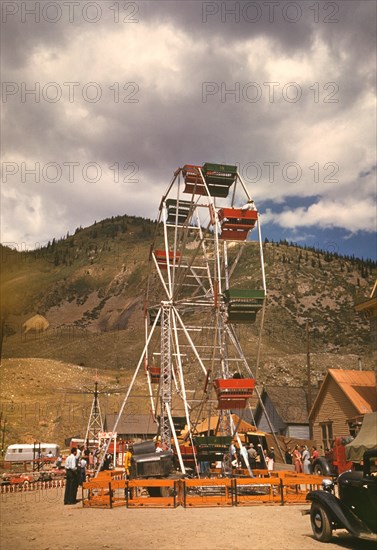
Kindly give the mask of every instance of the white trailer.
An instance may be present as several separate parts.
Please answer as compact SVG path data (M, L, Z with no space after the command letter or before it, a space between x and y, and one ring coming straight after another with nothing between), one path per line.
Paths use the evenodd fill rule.
M60 448L57 444L53 443L38 443L34 444L13 444L8 446L4 459L6 461L16 462L29 461L35 460L39 458L44 458L48 456L51 451L52 457L57 458L60 453Z

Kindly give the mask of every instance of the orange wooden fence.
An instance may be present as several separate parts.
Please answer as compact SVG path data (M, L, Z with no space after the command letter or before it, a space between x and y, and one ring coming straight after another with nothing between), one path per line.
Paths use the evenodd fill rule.
M169 507L174 508L181 505L186 508L195 507L218 507L245 506L265 504L277 505L296 504L302 504L306 502L306 496L309 491L320 487L324 477L315 475L295 474L291 472L273 472L272 476L258 477L184 479L161 479L127 480L108 475L100 476L83 484L83 506L112 508L116 506L124 506L128 508Z

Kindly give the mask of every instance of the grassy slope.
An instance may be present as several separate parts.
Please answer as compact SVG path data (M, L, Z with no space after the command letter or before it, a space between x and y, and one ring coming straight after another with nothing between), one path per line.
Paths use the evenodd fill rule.
M95 224L39 251L19 254L2 248L2 278L1 282L2 316L6 315L3 351L1 396L4 415L8 420L7 439L52 437L61 441L68 435L85 430L88 414L88 402L82 412L82 396L76 399L70 422L65 415L52 412L43 418L15 416L10 409L12 402L25 402L31 408L38 403L57 404L60 411L66 411L67 397L60 391L56 392L58 379L61 389L92 383L97 369L101 382L126 386L137 363L144 344L143 304L147 277L147 263L151 238L155 230L155 224L139 218L120 217ZM368 323L354 312L354 304L367 297L376 275L376 267L353 260L301 249L296 246L265 244L265 260L269 294L258 382L301 384L305 381L305 320L309 318L314 380L330 367L358 368L357 359L361 354L365 368L373 368ZM258 251L252 246L247 248L239 264L234 284L241 288L260 287L260 275L254 268ZM258 321L255 325L237 327L246 356L254 367L258 329ZM46 316L50 323L50 329L43 335L22 333L22 323L37 312ZM119 402L108 402L108 413L119 409ZM145 400L136 403L136 409L147 407Z

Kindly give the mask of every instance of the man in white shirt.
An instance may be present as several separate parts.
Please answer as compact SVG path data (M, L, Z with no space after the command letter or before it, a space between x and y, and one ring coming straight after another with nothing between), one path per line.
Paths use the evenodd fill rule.
M233 441L230 446L229 452L231 459L231 463L233 467L237 467L238 465L238 461L237 450L236 446L235 441Z
M77 452L77 448L73 447L71 450L71 454L67 457L65 462L66 476L66 484L64 498L64 505L76 504L76 499L78 484L77 457L76 459Z

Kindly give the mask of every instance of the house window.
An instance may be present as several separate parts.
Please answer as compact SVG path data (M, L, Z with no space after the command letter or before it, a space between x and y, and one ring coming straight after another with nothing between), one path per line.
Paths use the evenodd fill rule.
M325 423L321 423L322 441L323 448L324 450L331 449L333 444L333 431L332 422L327 422Z

